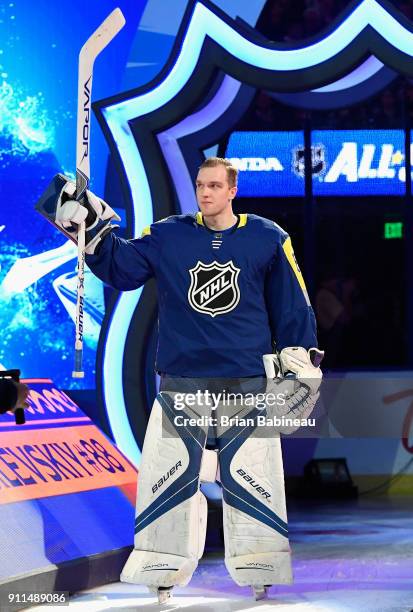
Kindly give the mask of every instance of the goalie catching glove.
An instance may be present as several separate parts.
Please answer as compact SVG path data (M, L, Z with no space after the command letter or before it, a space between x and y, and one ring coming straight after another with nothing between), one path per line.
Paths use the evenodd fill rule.
M314 348L307 350L302 347L286 347L277 354L269 354L263 355L264 366L267 378L267 397L270 393L277 397L281 394L285 397L283 402L272 405L267 404L267 416L284 417L290 419L305 419L309 417L319 397L319 389L322 379L322 372L319 366L324 356L324 352ZM291 434L300 427L288 425L280 428L280 433Z
M90 254L95 253L97 247L105 236L113 229L120 226L116 224L111 221L120 221L120 218L108 204L88 190L80 201L75 201L76 183L62 174L57 174L47 188L37 203L36 208L43 216L77 245L78 226L81 222L85 221L85 253Z

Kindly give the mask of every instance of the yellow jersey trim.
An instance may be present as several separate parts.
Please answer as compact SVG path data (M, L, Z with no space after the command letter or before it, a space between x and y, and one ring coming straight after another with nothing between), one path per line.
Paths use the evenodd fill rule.
M199 225L204 225L202 214L199 210L196 214L196 220Z
M151 235L151 226L148 226L144 228L142 232L141 237L142 238L147 235Z
M310 304L308 295L304 279L301 272L296 260L293 249L291 239L292 238L288 237L283 244L283 249L286 256L295 274L297 279L306 299L307 304Z

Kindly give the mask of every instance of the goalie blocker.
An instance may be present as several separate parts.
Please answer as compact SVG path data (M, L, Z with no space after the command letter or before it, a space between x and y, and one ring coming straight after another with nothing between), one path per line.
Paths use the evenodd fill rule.
M281 393L285 396L285 402L267 405L266 414L270 417L280 417L284 416L290 419L307 419L311 414L320 395L319 390L322 380L322 372L319 366L324 356L324 352L316 348L306 349L302 347L286 347L277 354L267 354L262 356L267 378L266 394L272 393L276 396ZM301 427L288 425L279 427L279 434L290 435Z
M68 238L77 244L78 225L84 221L86 230L85 239L85 253L94 254L104 237L111 231L120 225L111 223L114 221L120 221L120 218L108 204L88 190L79 202L73 199L76 191L76 183L62 174L57 174L53 179L36 204L35 208L41 214Z

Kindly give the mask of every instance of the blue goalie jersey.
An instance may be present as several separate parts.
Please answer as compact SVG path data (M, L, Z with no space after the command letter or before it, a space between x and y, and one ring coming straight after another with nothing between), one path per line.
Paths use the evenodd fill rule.
M308 348L317 346L315 318L308 297L303 278L296 261L289 236L275 223L255 215L241 214L233 227L223 231L210 230L204 223L201 212L194 215L173 216L153 224L145 229L140 239L124 240L111 233L104 239L98 254L86 256L86 260L93 273L106 283L119 290L134 290L154 276L157 282L159 309L159 337L156 364L157 372L184 377L243 377L265 375L261 355L290 346L301 346Z

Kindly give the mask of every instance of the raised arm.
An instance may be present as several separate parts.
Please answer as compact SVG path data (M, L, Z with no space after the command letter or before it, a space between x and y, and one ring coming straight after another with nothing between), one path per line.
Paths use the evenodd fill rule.
M73 199L76 189L75 182L60 174L55 176L37 204L36 209L60 231L77 244L79 224L84 222L86 231L85 236L85 246L86 262L94 274L113 287L120 290L132 290L141 286L153 275L159 250L154 236L150 229L145 230L140 239L126 240L117 237L112 230L119 226L116 222L120 219L113 209L103 200L88 190L85 197L81 203Z

